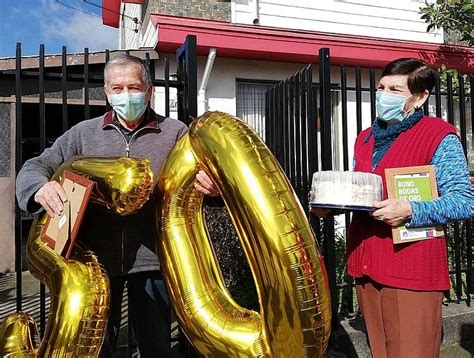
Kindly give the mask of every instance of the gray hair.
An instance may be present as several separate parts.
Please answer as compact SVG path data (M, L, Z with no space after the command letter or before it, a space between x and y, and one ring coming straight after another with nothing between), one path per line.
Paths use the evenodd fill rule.
M133 64L137 65L141 67L143 72L143 79L144 83L148 86L152 86L152 82L149 70L142 60L138 57L125 54L121 54L109 60L106 64L104 70L104 84L107 85L108 80L108 76L107 74L109 69L113 67L120 66L124 66L128 65Z

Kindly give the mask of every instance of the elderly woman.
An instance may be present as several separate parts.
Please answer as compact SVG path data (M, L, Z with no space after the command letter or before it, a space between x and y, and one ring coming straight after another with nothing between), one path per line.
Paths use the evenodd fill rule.
M366 325L373 357L438 357L441 340L443 291L450 289L448 269L446 239L443 237L409 243L393 245L391 228L403 224L408 227L420 227L466 219L474 214L474 194L470 184L465 156L455 128L441 119L424 116L422 107L435 83L437 73L424 62L410 58L401 58L390 63L383 69L376 96L377 118L371 127L360 133L356 140L354 154L354 171L369 172L382 176L385 185L385 168L431 165L435 167L439 199L423 202L408 202L390 198L373 204L378 209L370 214L363 212L354 213L349 236L347 268L349 275L355 278L359 303ZM322 217L330 213L317 209L314 214Z

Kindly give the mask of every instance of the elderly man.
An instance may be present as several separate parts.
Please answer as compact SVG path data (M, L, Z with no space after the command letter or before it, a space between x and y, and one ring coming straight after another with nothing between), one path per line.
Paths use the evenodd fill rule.
M149 106L153 88L148 70L139 58L127 55L122 55L112 59L106 64L104 72L105 92L113 110L97 118L81 122L67 131L39 156L31 159L25 163L17 178L17 196L20 207L31 213L37 213L44 208L50 216L61 213L67 197L61 186L55 181L50 181L51 176L61 164L76 155L113 157L126 156L149 159L155 176L163 161L175 144L187 130L184 123L158 115ZM111 311L108 329L101 356L108 357L112 356L120 325L122 295L125 281L129 291L132 323L141 357L170 357L170 308L154 246L154 216L153 205L149 201L138 213L124 217L115 216L98 207L92 206L88 208L82 226L80 239L94 251L107 271L111 284ZM219 193L205 172L200 172L197 176L196 189L213 196Z

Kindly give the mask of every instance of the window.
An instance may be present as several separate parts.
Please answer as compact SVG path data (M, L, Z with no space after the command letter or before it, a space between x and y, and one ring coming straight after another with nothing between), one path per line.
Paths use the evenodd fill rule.
M236 111L237 116L252 127L259 135L261 138L265 138L265 94L267 90L271 88L274 84L273 82L265 82L237 80Z

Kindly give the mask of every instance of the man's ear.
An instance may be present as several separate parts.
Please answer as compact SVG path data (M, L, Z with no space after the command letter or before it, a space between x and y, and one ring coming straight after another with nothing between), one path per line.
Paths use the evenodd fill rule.
M146 101L150 103L151 105L151 101L153 94L153 87L154 86L150 85L147 90L145 95Z

